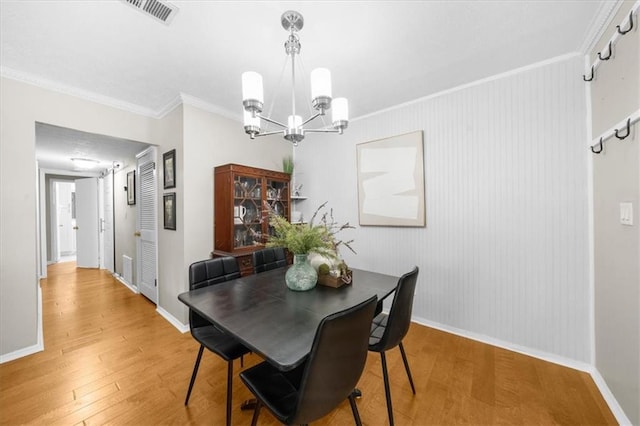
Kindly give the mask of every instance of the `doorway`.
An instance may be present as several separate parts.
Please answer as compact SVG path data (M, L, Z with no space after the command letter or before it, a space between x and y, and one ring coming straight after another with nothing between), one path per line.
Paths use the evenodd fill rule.
M75 232L76 226L75 183L68 181L54 181L55 213L53 230L55 230L54 245L55 256L52 255L54 262L67 262L76 260L76 249L77 245Z

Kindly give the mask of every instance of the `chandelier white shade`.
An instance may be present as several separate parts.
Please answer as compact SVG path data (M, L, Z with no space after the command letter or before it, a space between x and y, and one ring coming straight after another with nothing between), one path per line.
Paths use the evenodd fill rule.
M258 136L263 136L281 133L284 137L295 145L304 139L306 133L313 132L336 133L342 134L344 129L348 127L348 102L346 98L332 98L331 72L325 68L316 68L310 74L310 82L311 104L315 110L308 119L304 120L296 111L295 84L296 71L295 66L296 55L300 53L300 44L297 32L303 27L303 17L296 11L286 11L281 18L281 22L284 29L290 32L288 39L285 43L285 51L291 58L291 113L288 117L286 124L263 115L264 101L264 93L262 76L256 72L250 71L242 73L242 89L244 113L244 130L253 139ZM331 124L321 128L313 129L303 127L318 117L325 116L326 111L332 109L332 119ZM282 128L275 131L263 131L262 124L263 120Z

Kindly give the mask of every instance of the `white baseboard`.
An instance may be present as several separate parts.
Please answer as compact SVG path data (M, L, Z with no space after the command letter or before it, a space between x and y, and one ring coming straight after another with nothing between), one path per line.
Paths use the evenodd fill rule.
M422 325L491 345L519 353L566 367L589 373L615 417L620 425L633 425L622 409L607 385L604 379L593 365L553 354L492 338L488 336L475 333L416 317L412 317L412 321Z
M0 356L0 364L15 360L44 350L43 328L42 293L40 285L39 283L37 286L37 341L35 345L23 348Z
M158 305L156 311L170 323L182 333L185 333L189 331L189 325L182 324L182 323L167 311L159 306Z
M0 355L0 364L1 364L21 358L30 355L43 351L44 347L41 342L36 344L32 346L20 349L13 352L7 353L9 354Z
M598 370L594 366L590 372L591 376L618 422L622 426L630 426L633 424L630 420L626 415L615 398L613 394L606 383L605 379L601 375Z
M138 289L129 283L120 275L116 273L112 273L113 277L116 279L134 293L136 294L140 294L139 293Z
M431 321L416 317L413 317L412 320L417 323L423 325L463 337L526 355L571 368L586 372L592 372L592 366L586 362L582 362L550 353L515 344L497 339L491 337Z

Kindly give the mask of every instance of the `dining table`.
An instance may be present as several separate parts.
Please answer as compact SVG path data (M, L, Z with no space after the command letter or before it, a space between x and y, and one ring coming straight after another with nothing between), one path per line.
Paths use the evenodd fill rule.
M183 303L226 333L233 336L248 348L282 371L292 370L304 362L311 349L316 331L322 319L329 315L352 307L376 295L380 303L395 290L399 277L365 270L353 269L352 282L337 288L319 285L308 291L294 291L289 289L285 282L286 266L268 271L239 278L179 294L178 299Z

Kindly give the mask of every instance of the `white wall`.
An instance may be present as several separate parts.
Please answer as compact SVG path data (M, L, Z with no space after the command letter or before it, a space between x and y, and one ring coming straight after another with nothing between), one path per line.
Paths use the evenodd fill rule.
M35 123L40 122L100 134L145 142L149 143L150 129L153 125L152 119L5 78L1 78L0 115L0 338L0 356L20 351L37 350L39 344L37 334L39 319L37 313L38 298L37 293L38 284L36 218L36 193L37 173L35 159Z
M640 229L638 221L640 206L640 123L636 123L629 137L621 141L614 136L604 142L604 151L600 154L589 154L593 161L595 311L595 360L597 370L618 402L630 422L636 425L640 424ZM599 140L600 135L640 109L640 33L637 29L638 12L634 20L636 29L619 38L613 49L615 55L596 69L596 77L590 84L593 122L592 129L594 139ZM595 60L598 51L608 51L607 44L616 31L616 26L626 19L635 1L625 1L591 53L591 60ZM620 202L633 202L634 226L620 225Z
M183 309L183 304L177 300L177 295L187 290L183 284L187 277L182 272L182 260L184 256L184 248L186 243L184 229L184 211L189 209L184 207L183 190L185 186L184 180L183 141L183 107L181 104L160 120L154 139L158 145L156 170L158 193L157 204L158 266L158 307L167 312L181 324L189 323ZM164 230L163 204L163 193L176 192L176 230ZM176 177L176 188L164 190L163 159L162 154L173 149L176 149L175 169Z
M352 122L343 136L313 134L301 143L295 154L298 179L309 199L301 203L307 217L322 202L328 200L339 223L346 221L357 225L356 144L424 129L427 228L358 227L352 234L357 255L343 254L350 265L398 275L418 264L420 272L413 314L416 319L502 342L534 352L586 363L590 362L590 314L588 203L585 97L581 57L576 56L435 96Z
M278 171L282 171L282 157L291 154L292 145L281 138L266 137L252 140L245 134L242 123L222 117L187 104L184 108L184 148L177 163L182 170L184 185L179 196L183 197L186 208L178 218L184 230L185 240L190 243L184 245L184 263L175 270L175 279L183 284L183 291L188 290L187 274L189 265L193 262L209 258L214 248L214 214L213 191L214 167L229 163L234 163ZM184 313L181 319L187 324L187 311L182 303L178 302Z

